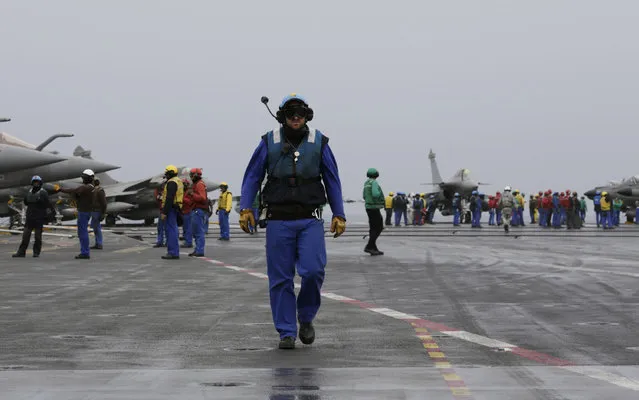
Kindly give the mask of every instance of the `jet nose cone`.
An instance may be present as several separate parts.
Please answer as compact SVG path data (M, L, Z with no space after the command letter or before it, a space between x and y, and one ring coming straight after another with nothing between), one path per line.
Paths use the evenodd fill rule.
M632 196L633 192L631 188L625 188L618 190L617 194L624 196Z
M595 195L596 194L596 190L594 189L587 191L583 194L587 197L592 199Z
M0 144L0 172L11 172L55 163L66 160L64 158L50 153L33 150L5 144Z
M217 182L203 178L203 180L206 186L207 191L212 191L218 189L220 186L220 182Z
M74 166L78 168L79 171L82 171L86 169L92 169L96 174L105 172L120 168L121 167L94 160L78 157L73 157L69 159Z

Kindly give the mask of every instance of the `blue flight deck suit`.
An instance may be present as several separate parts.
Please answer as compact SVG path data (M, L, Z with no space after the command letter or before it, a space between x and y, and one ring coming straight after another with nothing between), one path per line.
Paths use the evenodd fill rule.
M552 220L552 227L557 228L561 227L561 209L559 197L557 195L553 195L552 198L553 209Z
M320 217L288 220L268 219L266 230L266 249L267 267L272 315L275 327L279 333L280 339L297 336L296 318L301 323L312 322L319 309L321 301L321 289L324 279L327 259L325 245L323 221ZM277 128L263 136L249 163L243 179L240 204L240 209L250 209L266 172L274 179L272 192L267 183L263 190L264 200L267 207L275 204L272 198L282 197L290 200L311 198L311 190L286 187L288 179L279 177L293 176L293 151L299 152L299 160L296 164L297 177L305 179L317 178L314 183L305 185L316 190L324 184L327 198L334 216L345 218L341 185L336 161L325 137L318 130L312 129L304 137L296 150L291 148L289 152L282 148L282 128ZM301 279L301 288L296 301L294 290L294 280L296 266ZM317 204L318 209L324 204ZM316 204L305 204L312 207Z
M480 227L480 223L482 211L483 200L478 196L474 201L475 201L475 209L472 213L472 215L471 226L476 227Z

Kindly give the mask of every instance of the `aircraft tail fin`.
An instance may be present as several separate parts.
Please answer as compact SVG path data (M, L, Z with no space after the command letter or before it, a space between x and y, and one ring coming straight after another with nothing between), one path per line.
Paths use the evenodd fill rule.
M442 183L443 181L441 177L435 157L436 157L435 153L430 149L428 157L430 160L430 164L432 176L432 180L431 184L436 186Z
M95 176L99 179L102 186L106 185L110 185L119 183L119 182L106 173L100 173ZM78 146L74 149L73 156L81 157L93 160L91 156L91 150L85 150L82 146Z

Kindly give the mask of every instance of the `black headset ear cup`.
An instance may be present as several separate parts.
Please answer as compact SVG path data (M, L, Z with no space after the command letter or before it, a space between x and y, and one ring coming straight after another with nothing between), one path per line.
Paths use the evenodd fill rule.
M309 107L307 107L307 114L306 119L307 121L311 121L313 119L314 115L314 111Z
M286 121L282 111L280 110L279 109L276 113L276 118L279 123L284 124L285 124Z

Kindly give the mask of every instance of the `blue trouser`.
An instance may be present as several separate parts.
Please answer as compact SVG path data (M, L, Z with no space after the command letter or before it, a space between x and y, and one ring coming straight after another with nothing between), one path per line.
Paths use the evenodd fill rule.
M460 223L461 210L455 209L454 212L453 224L455 225L459 225Z
M157 237L156 244L160 245L164 244L165 232L165 221L160 218L158 218L157 227Z
M413 225L422 225L422 220L421 209L413 209Z
M297 336L297 319L301 322L310 322L315 318L321 303L321 289L325 275L325 268L327 260L324 233L323 220L311 219L289 221L269 220L266 229L266 252L271 310L275 327L280 334L280 338ZM294 290L294 279L296 266L301 279L301 288L296 302Z
M88 228L89 222L91 218L91 212L78 212L77 227L77 231L81 249L81 255L90 255L90 249L89 251L90 243L89 239Z
M497 209L496 212L496 221L498 225L501 225L502 223L502 211L499 209Z
M639 224L639 207L636 208L635 219L635 223L638 224Z
M472 212L471 225L471 226L475 227L480 225L481 212L480 210L476 210Z
M529 210L530 220L531 222L529 223L534 224L535 222L535 212L534 208Z
M601 210L600 215L601 213L600 222L604 229L605 228L611 227L612 224L610 222L610 211L602 211Z
M614 217L613 221L615 226L619 226L620 222L620 210L614 210L614 214L613 212Z
M193 239L194 234L192 226L192 217L193 211L183 214L183 236L185 244L185 245L190 246L192 245Z
M229 213L225 210L219 210L218 217L220 229L220 236L221 238L228 239L230 234L229 229Z
M206 214L205 229L204 227L205 234L208 234L209 230L209 220L211 216L211 214L207 212L204 214Z
M91 212L91 219L90 223L92 230L93 228L95 239L95 243L98 247L103 245L103 237L102 233L100 220L101 216L101 212L97 211L98 212L94 211L95 212Z
M399 226L401 221L402 212L404 212L401 210L396 210L394 211L395 221L395 226Z
M560 224L562 224L566 223L567 215L566 210L565 208L561 208L560 215L561 215L561 219Z
M488 224L491 225L495 225L495 213L494 209L489 209L489 220Z
M543 208L540 208L539 211L539 225L543 227L546 227L547 225L547 210Z
M554 211L552 217L552 226L555 227L560 227L561 225L561 211L558 209L554 209Z
M403 210L402 212L404 220L404 225L408 226L407 210Z
M208 221L207 222L208 213L201 209L194 209L191 213L191 219L192 233L195 239L195 254L204 254L205 246L205 227Z
M586 211L584 210L580 210L580 217L583 223L584 220L585 222L586 216Z
M177 213L175 209L171 209L166 216L165 225L166 236L167 252L168 255L179 256L179 231L177 223Z
M595 211L596 215L596 222L598 228L602 222L601 220L602 218L601 211Z

